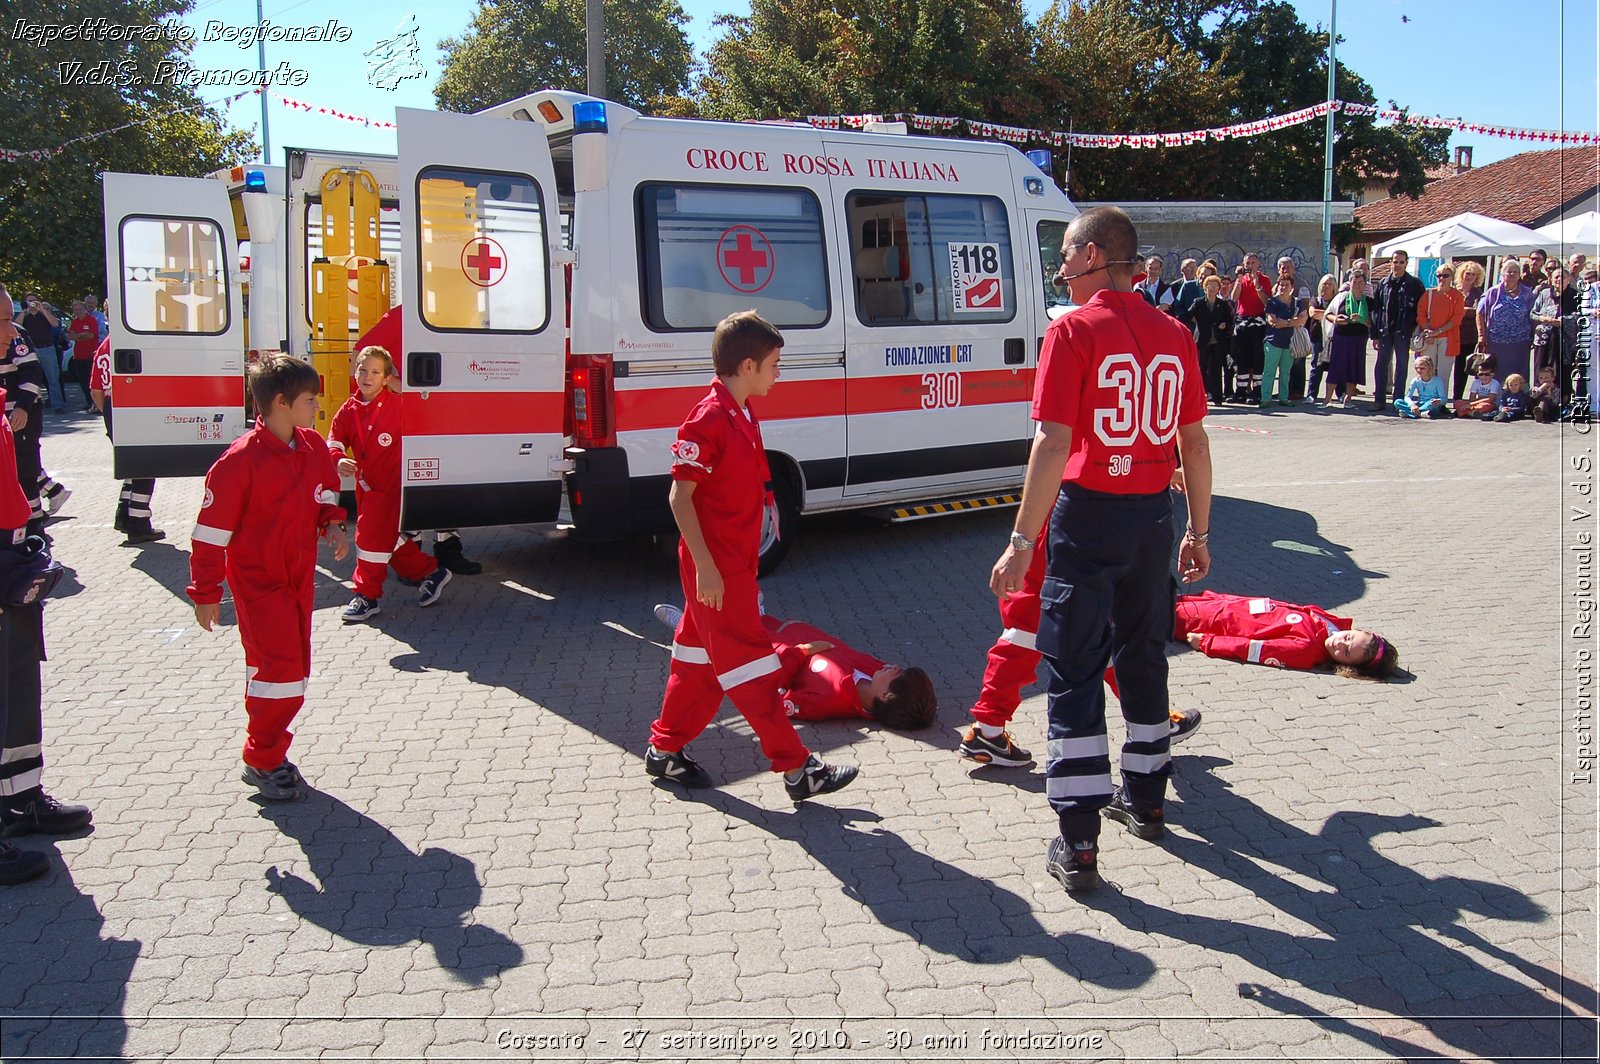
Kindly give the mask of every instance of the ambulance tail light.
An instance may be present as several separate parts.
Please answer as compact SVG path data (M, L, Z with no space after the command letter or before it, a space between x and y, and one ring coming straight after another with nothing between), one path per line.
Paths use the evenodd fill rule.
M612 382L612 361L610 355L574 355L569 357L567 387L566 433L572 437L576 446L584 448L616 447Z

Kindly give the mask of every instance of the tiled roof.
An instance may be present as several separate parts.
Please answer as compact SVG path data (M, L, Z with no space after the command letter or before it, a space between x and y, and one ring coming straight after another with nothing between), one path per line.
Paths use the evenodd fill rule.
M1374 201L1357 208L1355 213L1364 230L1370 233L1400 233L1468 211L1524 225L1540 222L1563 204L1600 186L1600 151L1591 146L1528 152L1429 183L1420 199L1400 196Z

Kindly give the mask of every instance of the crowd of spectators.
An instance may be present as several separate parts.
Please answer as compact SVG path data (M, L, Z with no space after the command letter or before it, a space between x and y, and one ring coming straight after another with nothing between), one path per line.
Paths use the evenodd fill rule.
M1184 259L1176 281L1162 280L1163 258L1151 255L1134 287L1147 301L1183 322L1195 335L1207 395L1213 405L1246 404L1266 409L1300 404L1317 409L1346 409L1359 402L1406 416L1476 416L1499 421L1553 421L1572 416L1574 405L1588 402L1588 368L1600 320L1600 265L1575 252L1565 264L1538 249L1522 259L1508 256L1499 263L1498 283L1487 287L1485 267L1472 260L1440 263L1430 288L1412 274L1405 251L1373 266L1359 258L1340 276L1324 275L1313 290L1299 278L1292 257L1278 259L1275 278L1262 272L1260 256L1250 253L1229 275L1216 259Z

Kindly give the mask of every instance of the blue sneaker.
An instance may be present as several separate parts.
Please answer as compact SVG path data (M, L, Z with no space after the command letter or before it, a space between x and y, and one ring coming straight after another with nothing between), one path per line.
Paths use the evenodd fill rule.
M419 584L419 605L424 608L434 605L439 599L445 586L452 580L452 573L447 569L441 566Z
M378 600L370 599L358 594L350 602L341 613L341 620L346 624L366 622L382 610Z

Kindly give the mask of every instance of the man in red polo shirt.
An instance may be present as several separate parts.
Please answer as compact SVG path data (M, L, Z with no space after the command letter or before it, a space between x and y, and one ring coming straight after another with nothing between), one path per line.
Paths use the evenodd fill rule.
M1050 846L1047 867L1072 893L1095 888L1101 808L1143 840L1161 837L1166 783L1170 773L1166 645L1171 633L1176 588L1169 569L1173 535L1168 487L1181 449L1190 521L1178 557L1185 581L1207 573L1212 471L1203 420L1207 407L1194 341L1188 330L1131 291L1131 267L1136 263L1137 233L1124 211L1107 206L1082 213L1066 231L1057 283L1066 282L1079 309L1054 321L1045 334L1034 391L1033 416L1039 422L1011 542L992 569L991 588L999 597L1020 590L1047 517L1049 536L1037 645L1045 666L1049 717L1046 795L1060 822L1061 834ZM1109 660L1114 669L1127 731L1121 758L1123 787L1112 793L1102 677Z

